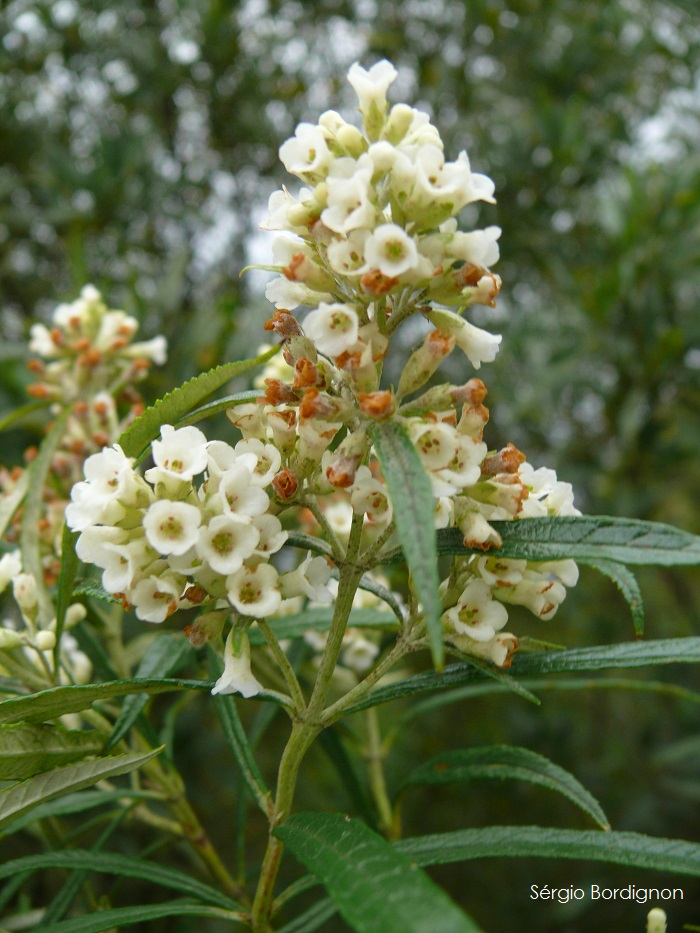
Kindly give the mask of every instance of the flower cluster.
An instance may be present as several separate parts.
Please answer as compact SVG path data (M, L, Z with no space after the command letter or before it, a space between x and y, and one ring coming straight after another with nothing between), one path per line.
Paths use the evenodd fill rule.
M505 630L509 604L523 605L541 619L550 619L579 573L572 560L543 563L499 558L493 551L503 542L491 522L541 516L576 514L571 488L548 469L533 469L513 444L490 453L483 436L488 417L485 383L473 377L460 386L432 381L444 359L458 347L475 370L495 358L501 338L467 320L463 313L475 303L493 307L501 280L489 268L498 260L499 227L460 232L456 217L465 206L478 201L493 202L494 182L472 171L466 152L447 162L440 136L427 115L404 104L387 105L387 91L397 72L387 61L366 70L354 64L348 76L359 98L362 130L329 111L315 125L303 123L279 151L286 168L306 185L294 196L284 189L271 195L265 228L282 233L273 243L276 276L266 291L276 310L264 328L281 340L282 351L257 380L259 399L233 407L227 415L243 436L235 446L207 440L198 429L165 427L153 448L154 466L141 477L117 446L87 460L84 481L75 486L66 518L81 534L77 553L101 567L104 587L134 606L138 618L159 623L179 608L201 605L207 610L188 631L195 643L221 633L225 614L235 617L224 652L225 670L215 690L253 695L263 689L251 672L250 621L283 612L290 598L328 602L331 570L325 557L307 556L295 570L282 573L271 560L287 538L277 515L286 514L307 532L326 539L325 550L342 567L352 527L361 528L359 553L378 552L394 543L394 508L371 437L377 423L393 421L412 443L432 486L435 527L458 529L469 554L455 557L440 590L444 639L455 649L507 667L518 640ZM420 314L430 330L409 356L396 386L382 386L382 365L399 324L412 314ZM371 668L380 650L373 641L353 634L339 660L357 672ZM426 643L425 623L416 593L409 593L403 638L414 648ZM316 633L306 639L320 649L325 639Z
M108 310L100 293L93 285L85 285L79 298L71 303L60 305L54 310L51 329L40 323L33 324L30 331L29 350L47 361L34 360L30 366L40 379L29 390L36 398L49 398L65 403L74 402L101 395L111 399L127 385L144 377L152 363L163 364L166 358L167 343L163 336L158 336L149 341L133 343L139 325L135 318L120 310Z
M325 560L308 559L299 569L281 576L269 559L288 538L278 518L271 512L267 489L278 471L281 456L274 446L253 440L240 441L235 448L221 441L210 441L194 426L177 429L164 424L160 440L153 443L154 466L142 477L117 444L88 459L85 465L86 481L76 484L65 516L71 529L81 532L77 545L78 556L103 568L102 581L107 592L120 594L142 620L159 624L181 607L226 605L241 615L252 618L273 615L284 597L321 590L331 575Z

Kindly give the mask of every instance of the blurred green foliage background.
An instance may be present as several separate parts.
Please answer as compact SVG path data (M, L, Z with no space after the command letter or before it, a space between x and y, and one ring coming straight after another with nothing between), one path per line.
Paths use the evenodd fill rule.
M137 314L146 338L162 331L170 341L170 363L149 385L153 397L210 365L254 352L268 313L259 273L239 278L241 267L269 256L269 237L256 232L270 191L286 180L276 152L298 123L332 107L350 116L353 96L344 76L350 63L389 57L400 70L393 95L429 111L442 133L450 159L466 147L474 169L494 177L499 205L464 214L465 225L501 225L503 295L497 309L479 313L505 336L497 361L482 370L492 409L489 445L514 441L535 465L551 465L574 484L580 509L666 521L700 533L700 13L694 0L296 0L119 0L9 0L0 13L0 404L4 410L25 401L25 337L29 324L93 281L111 304ZM414 726L394 760L414 763L444 748L499 741L526 745L571 770L600 798L618 829L700 839L700 740L696 707L650 693L545 692L540 710L511 697L473 701ZM529 884L657 883L653 875L582 864L491 862L434 873L489 931L603 929L591 905L546 906L529 901ZM530 787L476 785L411 792L404 809L408 834L507 821L584 827L568 805ZM612 585L588 572L552 624L521 618L513 630L567 645L614 642L634 637L625 607ZM215 722L204 734L185 716L177 733L182 767L217 835L217 806L231 805L230 770ZM650 637L699 634L700 580L686 570L642 573ZM320 751L305 766L324 786L300 805L350 807ZM608 905L605 928L641 931L647 908ZM4 436L5 455L16 462L41 429L40 420ZM700 923L700 889L688 882L686 903L670 919ZM697 673L678 669L659 676L692 686Z

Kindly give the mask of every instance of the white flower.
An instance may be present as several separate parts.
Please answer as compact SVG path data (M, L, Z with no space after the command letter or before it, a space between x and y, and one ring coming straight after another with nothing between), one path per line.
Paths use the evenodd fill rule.
M458 649L466 654L470 654L490 661L499 667L509 667L513 653L518 649L518 638L512 634L507 632L498 632L491 640L479 642L466 635L453 635L449 639Z
M195 506L182 502L173 502L166 500L159 500L149 507L143 518L143 526L149 543L161 554L182 555L198 541L201 511Z
M253 568L244 566L227 578L226 583L228 599L232 606L242 615L254 617L265 617L274 613L280 604L281 598L279 587L279 577L275 568L268 564L262 563Z
M332 162L333 157L328 149L323 131L319 126L301 122L296 128L294 138L288 140L280 147L279 156L287 171L302 178L306 175L323 175Z
M310 313L306 318L303 325L306 336L313 341L320 352L328 356L335 357L350 349L358 341L359 320L356 312L349 306L342 304L328 304L321 302L318 308Z
M253 524L259 532L259 540L254 553L259 555L265 557L280 550L288 538L288 532L282 529L281 521L275 516L269 514L265 514L253 517Z
M256 695L263 691L263 687L257 680L252 673L250 662L250 646L247 634L243 633L240 637L237 652L234 648L234 632L232 628L226 640L224 659L224 670L212 690L212 694L227 694L240 693L243 697L248 698Z
M435 487L439 482L451 487L453 492L445 494L450 495L459 490L474 484L479 481L481 470L481 464L487 453L487 447L485 443L476 440L468 436L458 434L456 439L457 449L454 457L446 467L435 471L430 475Z
M169 479L191 481L194 476L203 472L207 466L207 440L204 434L193 425L177 429L170 425L162 425L161 430L161 440L152 442L153 459L157 469L148 470L145 475L149 481Z
M167 360L167 340L163 335L158 335L150 340L135 343L128 346L122 351L122 355L128 358L137 359L141 358L151 360L157 365L163 365Z
M52 338L50 330L43 324L39 323L35 323L30 328L30 338L28 346L30 352L37 354L47 359L51 359L59 356L61 352L58 346Z
M528 569L523 574L523 580L511 587L494 587L493 592L494 596L503 602L522 605L545 621L553 617L558 607L563 601L566 595L565 587L557 580L550 579L549 575L540 573L532 569Z
M269 500L267 494L257 485L251 482L251 472L247 464L252 458L248 455L243 455L231 468L226 470L221 476L218 489L219 500L223 511L251 517L265 513L269 507Z
M379 646L365 638L363 635L358 633L353 635L348 639L349 643L343 650L341 658L343 664L347 667L359 674L363 674L371 668L379 653Z
M268 202L268 217L260 225L261 229L268 230L284 230L301 235L308 235L308 223L302 215L312 210L313 198L313 192L308 189L301 189L298 199L291 195L287 188L272 192Z
M0 592L3 592L15 576L21 572L22 566L20 551L16 550L5 554L0 559Z
M128 597L135 609L136 616L143 621L155 623L160 623L164 621L177 610L179 603L179 596L182 588L174 578L162 573L158 574L154 573L137 583L135 587L129 591Z
M66 519L70 528L75 531L82 531L91 524L104 523L114 524L122 519L126 512L124 505L131 505L137 502L140 496L148 495L143 481L132 469L133 459L125 456L120 446L116 444L111 448L106 448L99 453L91 456L85 461L84 470L86 481L75 484L71 491L71 502L66 509Z
M364 245L369 235L368 231L363 229L352 230L345 239L336 239L329 244L327 251L328 263L338 274L345 275L361 274L365 265Z
M263 444L259 439L240 440L236 445L235 452L237 456L250 455L254 456L256 461L251 473L251 482L255 485L262 487L269 485L273 478L280 469L281 465L281 454L273 444Z
M36 609L38 604L38 589L36 580L32 574L26 573L18 573L13 579L13 595L22 612L31 616Z
M356 62L351 66L348 73L348 80L357 94L360 106L360 110L364 113L370 110L373 106L381 109L385 107L387 90L398 74L393 65L386 60L380 60L367 71Z
M418 252L414 240L406 233L404 229L395 224L383 224L376 227L371 235L366 241L364 250L367 266L372 269L378 269L384 275L388 277L397 277L417 266L419 261Z
M324 225L336 233L348 233L355 228L370 228L374 225L376 210L370 199L371 182L374 169L371 159L366 153L357 160L346 157L338 158L333 165L326 180L327 192L327 207L321 212L321 219Z
M502 232L498 226L491 226L483 230L477 230L470 232L456 232L446 245L446 251L448 256L482 267L490 267L499 260L499 249L497 241Z
M455 337L457 343L469 359L475 369L479 369L482 362L490 362L495 359L502 337L498 335L493 335L486 331L473 325L457 314L443 309L433 309L427 315L430 320L437 328L445 331Z
M280 581L282 596L286 598L292 598L296 596L305 596L313 602L325 604L330 603L333 598L326 585L331 578L331 569L324 557L320 556L312 557L310 552L302 563L295 570L283 575Z
M487 642L494 638L496 632L504 627L508 619L507 611L504 606L494 600L489 586L482 580L475 578L468 581L456 605L443 614L443 619L451 625L458 634L467 635L476 642Z
M448 467L457 453L457 445L458 439L456 430L449 425L442 422L433 423L419 422L414 422L409 425L409 435L420 456L422 463L427 471L438 470Z
M575 516L582 514L574 505L574 496L571 484L557 480L556 471L543 467L536 470L529 463L525 462L519 468L520 477L529 490L529 495L523 504L522 517L535 517L551 515Z
M476 559L471 566L475 567L487 586L512 586L520 582L527 565L527 560L511 559L486 556Z
M369 521L379 523L386 523L391 520L393 513L393 508L385 485L374 478L367 466L362 465L356 470L355 479L350 496L350 500L354 513L359 514L366 513Z
M196 545L197 554L215 571L224 575L231 574L241 567L244 559L251 556L259 540L259 532L249 519L243 518L230 513L213 517L205 528L201 530Z

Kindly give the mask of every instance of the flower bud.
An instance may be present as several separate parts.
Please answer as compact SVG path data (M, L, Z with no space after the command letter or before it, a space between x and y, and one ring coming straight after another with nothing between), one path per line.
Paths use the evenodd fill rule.
M425 384L435 372L441 363L452 351L456 343L456 337L437 329L425 336L422 346L412 353L403 370L399 383L397 394L400 398L415 391Z
M31 617L34 615L38 604L38 590L35 578L30 573L21 573L13 578L13 594L16 601L23 613Z
M52 651L56 644L56 637L54 632L46 630L37 633L35 640L35 644L36 648L42 651Z

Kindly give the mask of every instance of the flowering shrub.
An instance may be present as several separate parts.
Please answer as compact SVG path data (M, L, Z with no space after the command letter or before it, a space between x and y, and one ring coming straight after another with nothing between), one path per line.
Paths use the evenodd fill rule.
M440 691L485 677L529 697L518 673L598 669L696 657L697 640L550 652L532 636L514 664L520 636L509 631L509 606L523 606L538 619L550 620L579 576L577 562L591 564L612 577L629 600L641 635L641 600L626 563L700 563L700 544L691 535L647 523L583 517L574 505L572 488L548 468L533 468L513 444L489 450L485 383L471 373L494 359L502 339L468 319L472 306L494 307L502 282L494 272L501 229L458 230L457 217L467 204L495 201L492 180L472 171L466 152L448 162L438 130L420 110L386 101L396 70L384 60L367 71L354 64L348 77L359 99L361 129L329 111L316 124L302 123L279 151L285 167L305 185L294 195L285 189L271 195L265 229L280 232L272 244L275 274L266 291L276 309L264 326L279 343L256 359L202 374L145 410L133 385L153 363L165 363L165 339L133 344L136 322L122 311L109 311L93 287L54 312L53 329L35 323L29 340L38 379L30 393L57 417L30 468L3 473L1 590L11 585L17 612L0 629L0 662L17 697L0 704L5 743L50 742L49 757L22 756L2 776L29 781L3 790L7 824L36 804L140 768L171 810L169 820L203 859L220 892L169 874L169 884L197 901L140 908L112 907L80 929L93 930L185 912L226 917L260 932L277 928L293 896L312 882L301 882L275 894L285 845L328 889L333 903L319 901L287 929L316 930L336 908L357 930L476 930L475 923L414 865L488 854L519 854L556 843L563 854L638 863L646 838L542 829L521 845L500 826L482 843L473 835L398 841L399 805L386 788L376 704L433 690ZM213 693L248 791L269 822L268 844L253 887L231 876L192 811L172 762L155 756L163 749L128 740L150 693L201 686ZM362 712L371 742L366 777L376 815L373 828L349 817L292 813L299 768L314 739L340 718ZM602 807L571 774L523 747L496 746L448 753L422 767L403 784L467 779L485 768L557 789L608 830ZM239 717L234 695L273 703L288 712L292 731L280 760L275 794L268 790ZM121 611L170 629L154 638L134 673L124 656ZM209 648L214 683L171 679L190 645ZM399 329L412 316L425 334L405 360L396 386L383 377L385 359L403 353ZM235 375L264 364L258 389L201 404ZM225 409L232 425L225 439L209 439L195 423ZM454 351L464 354L464 384L440 382L439 366ZM112 607L103 627L110 662L94 646L99 600ZM410 672L410 657L429 651L435 671ZM78 888L71 899L46 912L59 931ZM120 711L89 705L130 693ZM87 686L96 660L113 678ZM145 797L138 809L144 821L159 824ZM658 868L679 867L666 852L653 863ZM69 731L57 722L67 714L82 715Z

